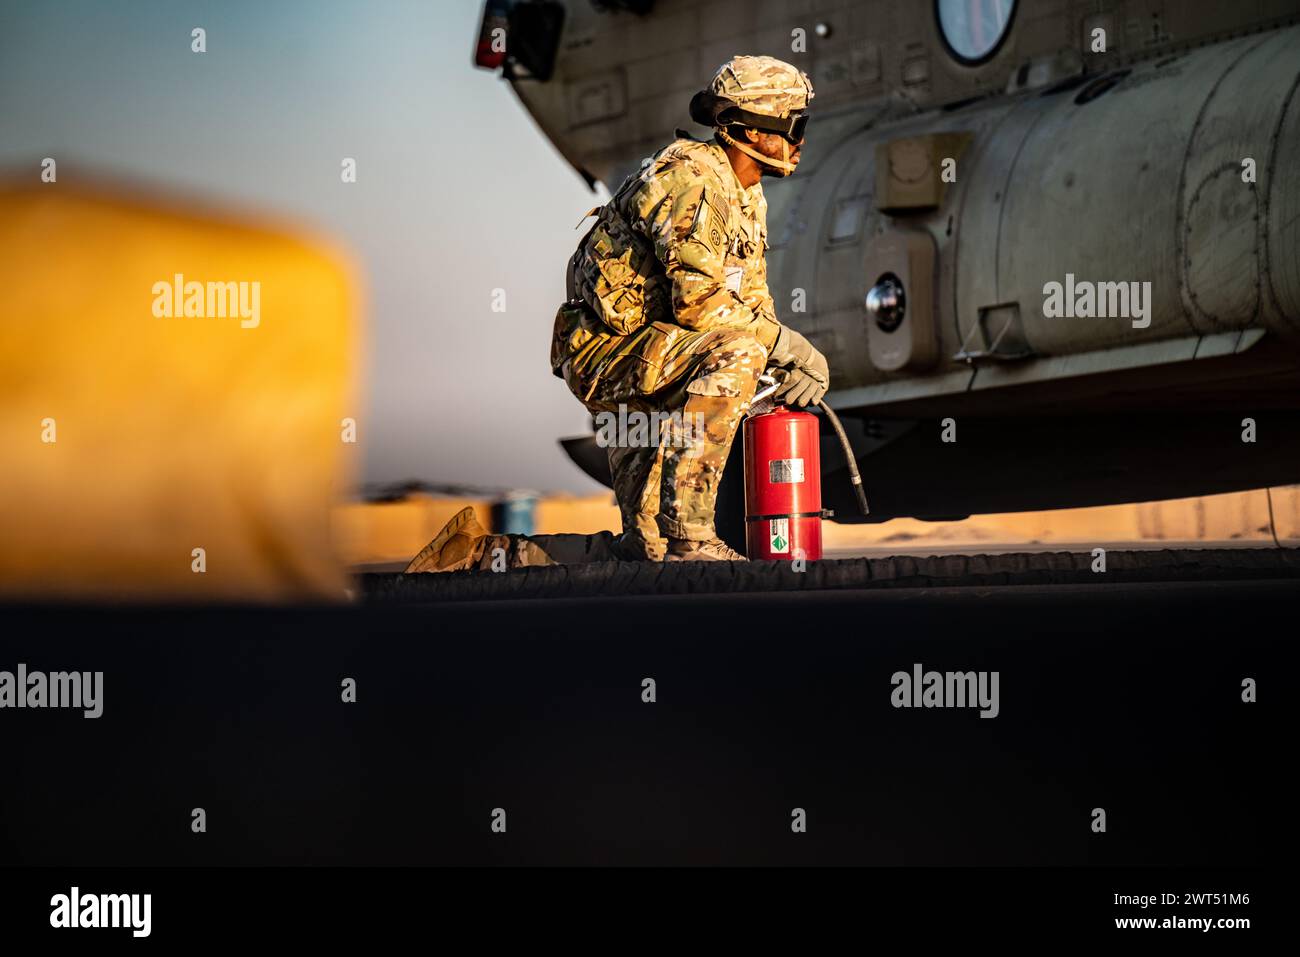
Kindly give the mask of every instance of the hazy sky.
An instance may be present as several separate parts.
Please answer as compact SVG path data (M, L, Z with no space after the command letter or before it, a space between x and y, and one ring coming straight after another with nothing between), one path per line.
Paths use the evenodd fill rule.
M364 371L368 406L361 420L365 482L418 478L436 482L584 491L598 489L563 454L555 439L586 431L588 415L548 368L548 349L553 315L564 293L563 266L579 236L573 225L598 201L541 135L504 80L471 66L482 0L0 0L0 171L48 155L102 172L148 180L207 199L285 216L333 236L354 255L366 272L369 348ZM357 158L358 183L342 185L339 164L344 156ZM192 28L207 29L207 53L190 52ZM491 311L492 289L506 289L507 312Z

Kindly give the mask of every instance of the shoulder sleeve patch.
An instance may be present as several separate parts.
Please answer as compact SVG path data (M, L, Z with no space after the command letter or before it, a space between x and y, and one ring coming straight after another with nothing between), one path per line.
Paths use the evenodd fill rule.
M728 218L723 198L716 191L711 189L704 192L704 205L706 209L705 237L712 250L719 255L725 254L728 243Z

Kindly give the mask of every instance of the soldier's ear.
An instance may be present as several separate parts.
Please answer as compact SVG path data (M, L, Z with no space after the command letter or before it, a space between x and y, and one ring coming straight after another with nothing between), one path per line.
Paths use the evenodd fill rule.
M754 128L745 128L744 131L745 138L752 144L758 144L760 141L762 133Z

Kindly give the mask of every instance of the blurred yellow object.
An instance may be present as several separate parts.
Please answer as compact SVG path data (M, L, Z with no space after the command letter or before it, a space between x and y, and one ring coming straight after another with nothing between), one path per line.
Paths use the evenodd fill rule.
M354 416L354 286L350 267L341 256L289 235L131 197L76 191L61 183L0 187L0 457L0 596L37 597L275 601L343 597L347 581L330 548L330 508L350 483L351 445L343 443L343 418ZM158 305L177 278L179 315ZM255 323L239 314L240 293L258 312Z

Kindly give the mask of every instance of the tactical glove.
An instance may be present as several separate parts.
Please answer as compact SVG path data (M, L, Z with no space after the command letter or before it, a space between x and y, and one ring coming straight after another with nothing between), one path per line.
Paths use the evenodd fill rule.
M774 399L783 404L802 408L820 401L828 389L828 379L825 374L813 369L803 369L795 367L786 372L784 380L773 395Z
M807 339L795 330L783 325L769 356L770 364L786 368L788 373L774 394L775 400L801 408L818 402L825 394L829 386L829 369L825 357L809 343Z

